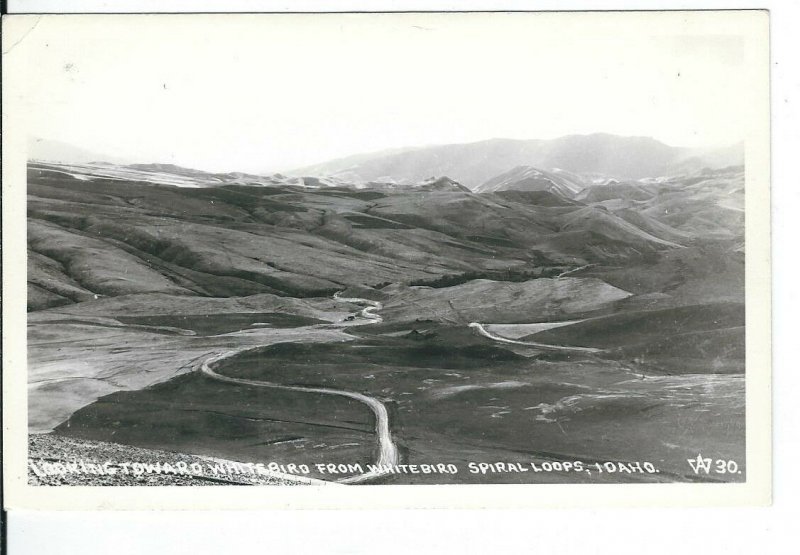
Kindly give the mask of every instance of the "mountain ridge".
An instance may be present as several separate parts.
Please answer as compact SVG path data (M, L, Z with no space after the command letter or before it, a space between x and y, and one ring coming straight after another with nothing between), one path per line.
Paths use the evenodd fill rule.
M306 173L326 174L346 181L357 182L394 180L401 183L417 183L431 175L446 175L473 190L489 180L518 166L532 166L545 171L564 170L571 173L588 175L597 174L603 178L636 179L695 171L706 167L717 168L743 164L743 143L717 148L694 148L670 146L650 137L626 137L604 133L595 133L586 135L570 135L548 140L535 139L529 140L495 138L476 142L411 148L388 154L376 153L372 156L366 154L337 159L284 172L294 176Z

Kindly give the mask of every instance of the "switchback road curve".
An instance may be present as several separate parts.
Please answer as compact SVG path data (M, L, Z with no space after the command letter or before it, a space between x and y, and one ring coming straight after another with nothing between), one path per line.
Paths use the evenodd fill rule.
M217 373L214 368L221 361L243 353L249 349L233 351L209 357L200 363L199 371L207 377L221 382L253 387L257 387L333 395L354 399L368 406L375 416L375 431L377 439L378 455L375 464L376 470L342 479L338 483L353 484L368 482L390 473L387 469L399 463L399 451L391 436L388 413L384 404L377 399L360 393L321 387L293 386L264 381L230 377ZM336 293L334 299L345 302L368 305L359 313L361 317L373 323L381 322L382 318L373 312L382 309L382 303L362 298L345 298Z

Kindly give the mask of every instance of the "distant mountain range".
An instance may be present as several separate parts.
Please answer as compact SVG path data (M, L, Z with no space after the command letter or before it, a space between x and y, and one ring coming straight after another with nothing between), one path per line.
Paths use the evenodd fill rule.
M103 162L117 164L125 164L133 162L125 158L92 151L74 146L68 143L55 140L32 137L27 140L28 160L35 160L73 164L85 164L95 162Z
M673 147L647 137L626 137L599 133L588 135L572 135L550 140L528 140L494 139L472 143L434 146L358 155L287 171L291 175L326 175L348 182L382 182L417 183L434 176L446 176L476 191L488 181L518 166L532 166L544 172L568 172L581 175L581 179L636 179L686 173L707 167L713 169L744 164L743 143L716 149L701 149Z
M705 168L714 169L744 165L743 143L716 149L697 149L673 147L648 137L624 137L607 134L567 136L551 140L528 140L494 139L473 143L394 149L355 155L285 172L289 174L254 175L239 172L215 173L184 168L170 164L131 164L132 160L90 151L57 141L33 138L28 141L28 160L56 162L64 166L63 171L88 178L102 174L107 178L132 179L184 186L206 187L233 184L264 185L295 185L315 188L337 186L364 188L417 186L446 178L476 192L523 191L550 191L568 199L588 186L622 180L650 179L691 173Z

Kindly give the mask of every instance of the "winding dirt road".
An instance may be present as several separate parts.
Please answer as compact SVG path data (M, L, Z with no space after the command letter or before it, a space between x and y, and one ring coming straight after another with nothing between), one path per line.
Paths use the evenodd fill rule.
M602 352L602 349L587 347L564 346L560 345L545 344L536 342L527 342L515 340L496 335L486 330L483 324L477 322L473 322L467 325L479 334L495 341L511 344L534 347L544 350L549 350L573 352L592 353Z
M398 449L391 436L388 413L384 404L377 399L360 393L321 387L291 386L270 382L230 377L217 373L214 369L217 363L242 353L249 349L233 351L209 357L199 365L199 371L208 377L221 382L253 387L262 387L282 390L299 391L340 396L354 399L368 406L375 416L375 431L377 438L378 455L375 463L377 470L349 477L338 481L338 483L351 484L362 483L376 479L391 472L384 469L398 464L400 459ZM383 322L381 316L374 313L383 307L381 302L360 298L345 298L336 293L333 298L340 301L368 305L358 313L370 323L378 323Z
M353 298L341 297L339 291L333 295L333 299L354 304L364 304L369 305L362 309L359 313L361 317L372 321L370 323L379 323L383 321L382 317L374 312L382 309L384 305L380 302L362 298Z
M391 473L389 468L400 463L399 450L392 438L388 414L385 405L377 399L361 393L322 387L300 386L293 386L264 381L231 377L220 374L213 369L219 362L238 355L253 348L249 348L215 355L205 359L198 367L199 371L209 378L222 382L252 387L261 387L275 389L341 396L356 400L368 406L375 417L375 431L378 451L378 455L375 462L376 470L348 477L337 482L345 484L356 484L370 481ZM574 347L519 341L496 335L486 330L482 323L474 322L467 325L480 335L499 342L533 347L545 350L591 353L601 352L601 349L585 347ZM376 312L384 308L381 302L362 298L350 297L341 297L338 292L332 296L336 300L355 304L366 305L359 313L359 317L370 323L379 323L384 320Z

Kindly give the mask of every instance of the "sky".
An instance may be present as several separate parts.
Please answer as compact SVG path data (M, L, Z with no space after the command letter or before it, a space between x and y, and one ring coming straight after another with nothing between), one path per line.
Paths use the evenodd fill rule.
M65 16L22 20L7 30L16 43L9 56L20 56L26 70L10 77L23 82L26 134L138 162L164 162L213 171L268 172L286 170L357 153L397 147L470 142L492 138L545 139L569 134L598 132L653 137L673 146L724 146L743 140L749 102L748 43L741 37L742 21L736 17L672 14L431 14L276 16Z

